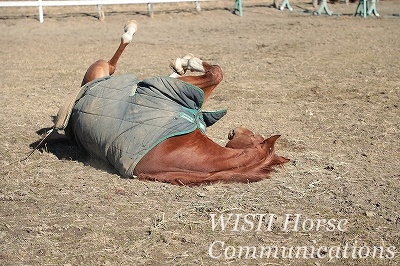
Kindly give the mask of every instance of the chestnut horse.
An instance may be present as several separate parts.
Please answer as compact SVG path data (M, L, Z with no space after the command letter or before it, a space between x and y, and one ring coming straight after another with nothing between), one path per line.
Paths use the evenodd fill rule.
M279 138L278 134L265 140L261 135L256 135L248 129L241 127L228 132L229 142L223 147L215 143L198 129L190 133L169 138L156 145L139 161L134 170L134 174L141 180L150 180L170 183L180 185L192 185L205 183L226 182L252 182L267 178L273 166L285 163L290 160L275 154L275 141ZM192 84L204 91L204 102L208 99L216 86L223 80L222 69L216 65L212 65L190 55L172 61L171 66L175 72L170 76ZM122 36L120 45L110 61L100 60L89 67L82 81L82 85L99 78L111 75L115 72L118 60L125 48L131 41L137 29L136 21L129 21L125 26L125 32ZM201 75L193 76L183 76L187 70L201 72Z

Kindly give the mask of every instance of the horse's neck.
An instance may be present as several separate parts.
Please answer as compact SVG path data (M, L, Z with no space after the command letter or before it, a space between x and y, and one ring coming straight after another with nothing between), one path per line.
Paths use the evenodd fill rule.
M223 147L215 143L199 131L195 131L189 134L170 138L159 144L143 157L136 167L134 173L141 179L154 180L176 184L187 185L191 184L208 183L223 181L229 182L233 181L246 182L257 181L267 177L272 165L281 164L287 162L287 159L274 155L273 150L267 150L261 147L242 149L233 149Z
M257 163L263 160L263 156L257 148L249 149L234 149L223 147L214 142L198 130L186 135L177 137L171 140L169 147L174 147L173 153L180 158L180 161L193 168L190 170L205 172L223 171L244 166L249 166Z

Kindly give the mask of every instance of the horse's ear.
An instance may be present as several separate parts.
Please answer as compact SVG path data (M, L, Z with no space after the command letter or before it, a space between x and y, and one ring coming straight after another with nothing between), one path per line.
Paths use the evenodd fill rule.
M274 145L276 141L281 135L276 135L269 137L270 138L264 140L263 143L263 144L272 146Z
M275 135L273 136L272 136L267 139L266 139L261 143L263 148L269 151L269 153L275 152L274 151L274 147L276 140L282 135Z

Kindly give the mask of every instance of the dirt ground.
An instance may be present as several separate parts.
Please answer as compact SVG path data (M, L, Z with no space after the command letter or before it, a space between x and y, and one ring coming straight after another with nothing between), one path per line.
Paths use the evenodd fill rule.
M347 4L343 2L328 5L335 15L313 15L311 1L291 1L294 12L276 10L264 1L244 1L244 17L232 14L234 1L202 2L202 12L196 12L192 3L154 5L154 19L147 16L146 5L105 6L105 22L97 20L95 7L71 7L45 8L44 24L38 22L36 8L0 8L0 58L2 65L0 76L1 109L0 114L0 265L400 265L400 162L400 80L400 5L398 1L378 1L377 6L380 17L353 17L358 3ZM274 172L271 179L251 184L218 184L191 188L122 178L111 168L86 156L74 146L66 142L50 143L23 162L17 162L31 152L31 144L39 139L37 132L52 125L52 119L69 91L78 87L87 67L98 58L109 59L118 45L124 21L135 18L139 24L138 32L122 57L116 74L133 72L142 78L170 73L169 60L190 52L203 59L220 65L224 71L224 79L208 103L207 109L228 108L228 114L207 132L213 140L224 146L230 128L243 125L265 136L281 133L276 152L292 161ZM221 217L226 219L232 217L224 230L218 222Z

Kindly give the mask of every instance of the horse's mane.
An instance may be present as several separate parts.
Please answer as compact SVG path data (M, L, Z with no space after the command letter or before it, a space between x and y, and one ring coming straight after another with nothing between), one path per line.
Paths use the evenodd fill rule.
M274 154L257 166L242 167L221 171L208 173L206 172L182 171L158 173L154 174L146 174L142 173L138 174L138 179L145 180L171 183L177 185L185 185L189 186L205 184L222 183L235 182L248 183L270 178L270 173L273 169L274 166L284 164L290 160Z

